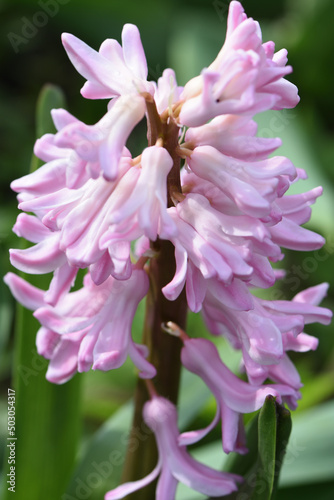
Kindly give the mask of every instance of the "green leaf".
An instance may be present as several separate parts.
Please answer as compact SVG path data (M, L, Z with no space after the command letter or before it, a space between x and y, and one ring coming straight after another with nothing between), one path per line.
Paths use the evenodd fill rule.
M267 396L264 404L257 417L250 422L247 431L247 444L249 448L249 454L242 456L235 456L227 460L224 467L224 470L242 475L244 478L244 483L240 486L239 491L223 498L226 500L270 500L274 498L278 487L278 479L291 429L291 421L290 412L283 407L277 404L273 396Z
M28 310L18 305L15 326L15 345L13 373L13 388L15 392L15 450L16 498L59 500L61 494L65 489L73 468L80 428L79 401L80 403L79 376L62 386L57 386L46 381L45 375L48 362L37 354L35 344L36 333L40 325ZM65 104L60 89L47 85L42 91L38 103L38 134L50 132L50 108ZM48 287L49 276L28 276L23 277L42 289ZM13 498L5 482L3 499ZM7 454L6 461L5 477L9 467ZM37 165L35 159L32 163L32 169Z
M276 410L275 398L272 396L268 396L259 414L258 431L258 457L256 479L256 484L251 498L255 500L270 500L273 489L275 470L276 445L277 433Z
M272 499L276 497L279 481L280 473L286 453L288 443L292 428L292 422L290 413L287 409L280 405L276 405L277 417L276 447L275 460L274 476L273 489Z

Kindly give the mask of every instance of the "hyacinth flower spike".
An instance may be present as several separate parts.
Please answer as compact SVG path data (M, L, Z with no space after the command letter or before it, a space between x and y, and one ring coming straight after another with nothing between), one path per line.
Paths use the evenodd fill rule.
M304 332L305 325L315 322L329 324L332 313L318 304L326 294L326 283L298 293L292 300L261 300L253 289L270 289L285 273L272 265L284 259L284 248L309 252L321 248L325 238L302 226L311 218L311 207L322 193L321 186L299 194L290 194L290 187L308 176L287 158L276 154L282 140L257 136L256 112L293 108L300 100L295 86L284 78L291 72L285 49L275 52L274 42L263 42L259 23L247 16L240 2L230 1L225 42L214 61L180 88L173 69L165 69L157 82L148 81L148 67L138 28L127 23L122 30L122 44L108 38L97 52L73 35L65 33L61 38L70 61L86 80L81 91L86 99L108 99L105 114L92 126L84 123L63 109L51 110L56 132L46 134L35 143L34 153L46 163L38 170L12 182L11 187L18 194L19 208L26 212L18 216L13 232L31 242L30 248L10 250L11 264L24 273L37 274L53 273L48 290L41 290L9 272L4 279L15 298L31 311L41 324L36 341L38 353L49 360L47 380L60 384L89 369L107 371L121 367L129 356L141 377L155 382L137 385L134 429L144 423L154 432L159 453L158 464L141 462L148 441L141 443L125 466L124 484L106 494L106 500L122 498L158 479L156 499L173 500L179 482L208 496L219 497L235 491L240 477L219 472L195 461L185 447L200 440L221 421L223 451L246 453L243 414L259 410L268 394L295 409L302 384L298 371L286 353L290 350L303 352L317 348L317 339ZM178 433L176 405L181 364L204 381L216 400L217 410L213 422L204 429ZM213 342L216 336L224 336L233 348L240 351L247 381L240 379L225 366ZM185 330L187 310L202 314L212 339L187 337ZM128 140L143 119L147 124L147 143L138 156L132 156ZM137 307L146 296L146 317L142 343L135 343L131 329ZM163 329L180 337L183 343L164 333Z

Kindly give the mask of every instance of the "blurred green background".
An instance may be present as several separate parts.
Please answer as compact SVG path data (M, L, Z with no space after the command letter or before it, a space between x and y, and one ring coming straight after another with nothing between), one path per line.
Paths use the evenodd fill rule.
M105 113L107 101L90 101L82 98L79 91L84 81L71 65L61 44L61 32L71 32L96 49L106 37L120 39L123 24L130 21L139 27L148 62L150 79L156 80L167 66L175 69L179 85L183 84L211 62L222 45L225 33L228 2L199 0L172 1L148 0L135 1L81 0L0 0L1 29L0 134L1 151L0 260L2 277L9 269L8 248L20 246L20 242L11 231L17 215L16 200L9 187L10 181L28 172L35 138L35 113L36 101L41 88L46 83L56 84L65 91L68 111L87 123L94 123ZM283 137L283 144L280 153L289 156L297 167L305 168L310 178L300 188L304 190L320 184L324 186L324 196L317 203L309 226L327 237L327 245L321 252L309 253L286 252L285 266L287 277L277 289L267 292L267 298L289 298L302 289L327 280L332 286L324 303L328 308L333 306L334 214L334 124L333 120L334 102L333 82L334 48L334 3L330 0L278 0L274 2L244 0L243 4L248 15L260 20L264 40L274 40L278 49L286 46L294 72L289 77L299 88L301 102L294 111L259 116L259 135ZM73 404L79 409L72 424L74 444L77 448L75 464L67 467L66 472L55 469L51 472L60 485L61 500L86 498L92 500L102 499L104 492L117 484L122 464L125 438L131 417L131 397L135 384L135 374L130 364L114 373L89 373L81 376L81 384L59 393L58 412L73 390L81 394ZM329 499L334 497L334 345L333 326L310 325L307 332L321 339L317 352L293 356L304 382L303 399L293 417L294 427L278 498ZM43 405L35 394L34 384L37 379L44 379L46 364L33 353L27 353L23 376L15 357L14 321L15 303L1 279L0 284L0 465L4 465L7 430L7 388L13 386L12 377L25 377L31 405ZM183 381L183 397L187 401L180 413L181 425L204 425L212 416L214 405L205 388L196 379L185 375ZM204 446L194 451L200 458L217 466L221 463L218 431L211 435ZM36 436L36 449L27 450L27 459L43 454L46 463L57 450L57 438L51 443ZM235 369L238 361L234 353L222 343L223 357ZM188 322L194 334L201 334L204 328L199 318L192 316ZM180 488L179 499L196 500L204 497ZM135 334L139 336L144 311L140 308L134 326ZM27 489L24 500L39 500ZM139 149L142 145L142 138L132 145ZM110 450L116 450L116 456L111 460ZM39 481L38 476L30 478L31 482ZM37 406L37 428L39 411Z

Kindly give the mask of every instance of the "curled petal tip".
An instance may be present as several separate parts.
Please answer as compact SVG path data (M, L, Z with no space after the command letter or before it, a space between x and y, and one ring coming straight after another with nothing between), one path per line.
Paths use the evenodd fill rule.
M64 47L68 46L71 42L77 39L78 38L73 35L69 33L65 32L61 34L61 40L63 44Z

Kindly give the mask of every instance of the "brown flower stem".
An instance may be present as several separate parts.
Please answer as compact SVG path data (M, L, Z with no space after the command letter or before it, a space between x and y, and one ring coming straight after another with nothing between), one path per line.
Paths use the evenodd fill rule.
M187 305L184 289L176 301L168 301L161 292L162 288L173 279L175 271L174 247L170 241L158 239L151 244L155 257L151 259L149 269L150 287L146 302L146 313L143 336L143 341L149 348L149 361L157 368L157 374L153 381L157 393L176 404L178 395L180 376L180 352L182 344L179 339L167 334L161 326L171 320L184 329L186 321ZM133 481L142 478L152 471L158 460L155 440L153 434L147 431L142 415L143 406L149 397L145 382L139 378L136 389L134 418L121 482ZM172 193L181 192L180 179L180 158L177 153L178 141L178 128L175 122L170 117L163 123L157 111L154 102L147 102L148 138L149 145L155 145L158 139L162 139L165 147L173 159L173 166L168 176L167 182L168 206L173 206ZM155 482L145 488L127 496L128 500L155 500Z

